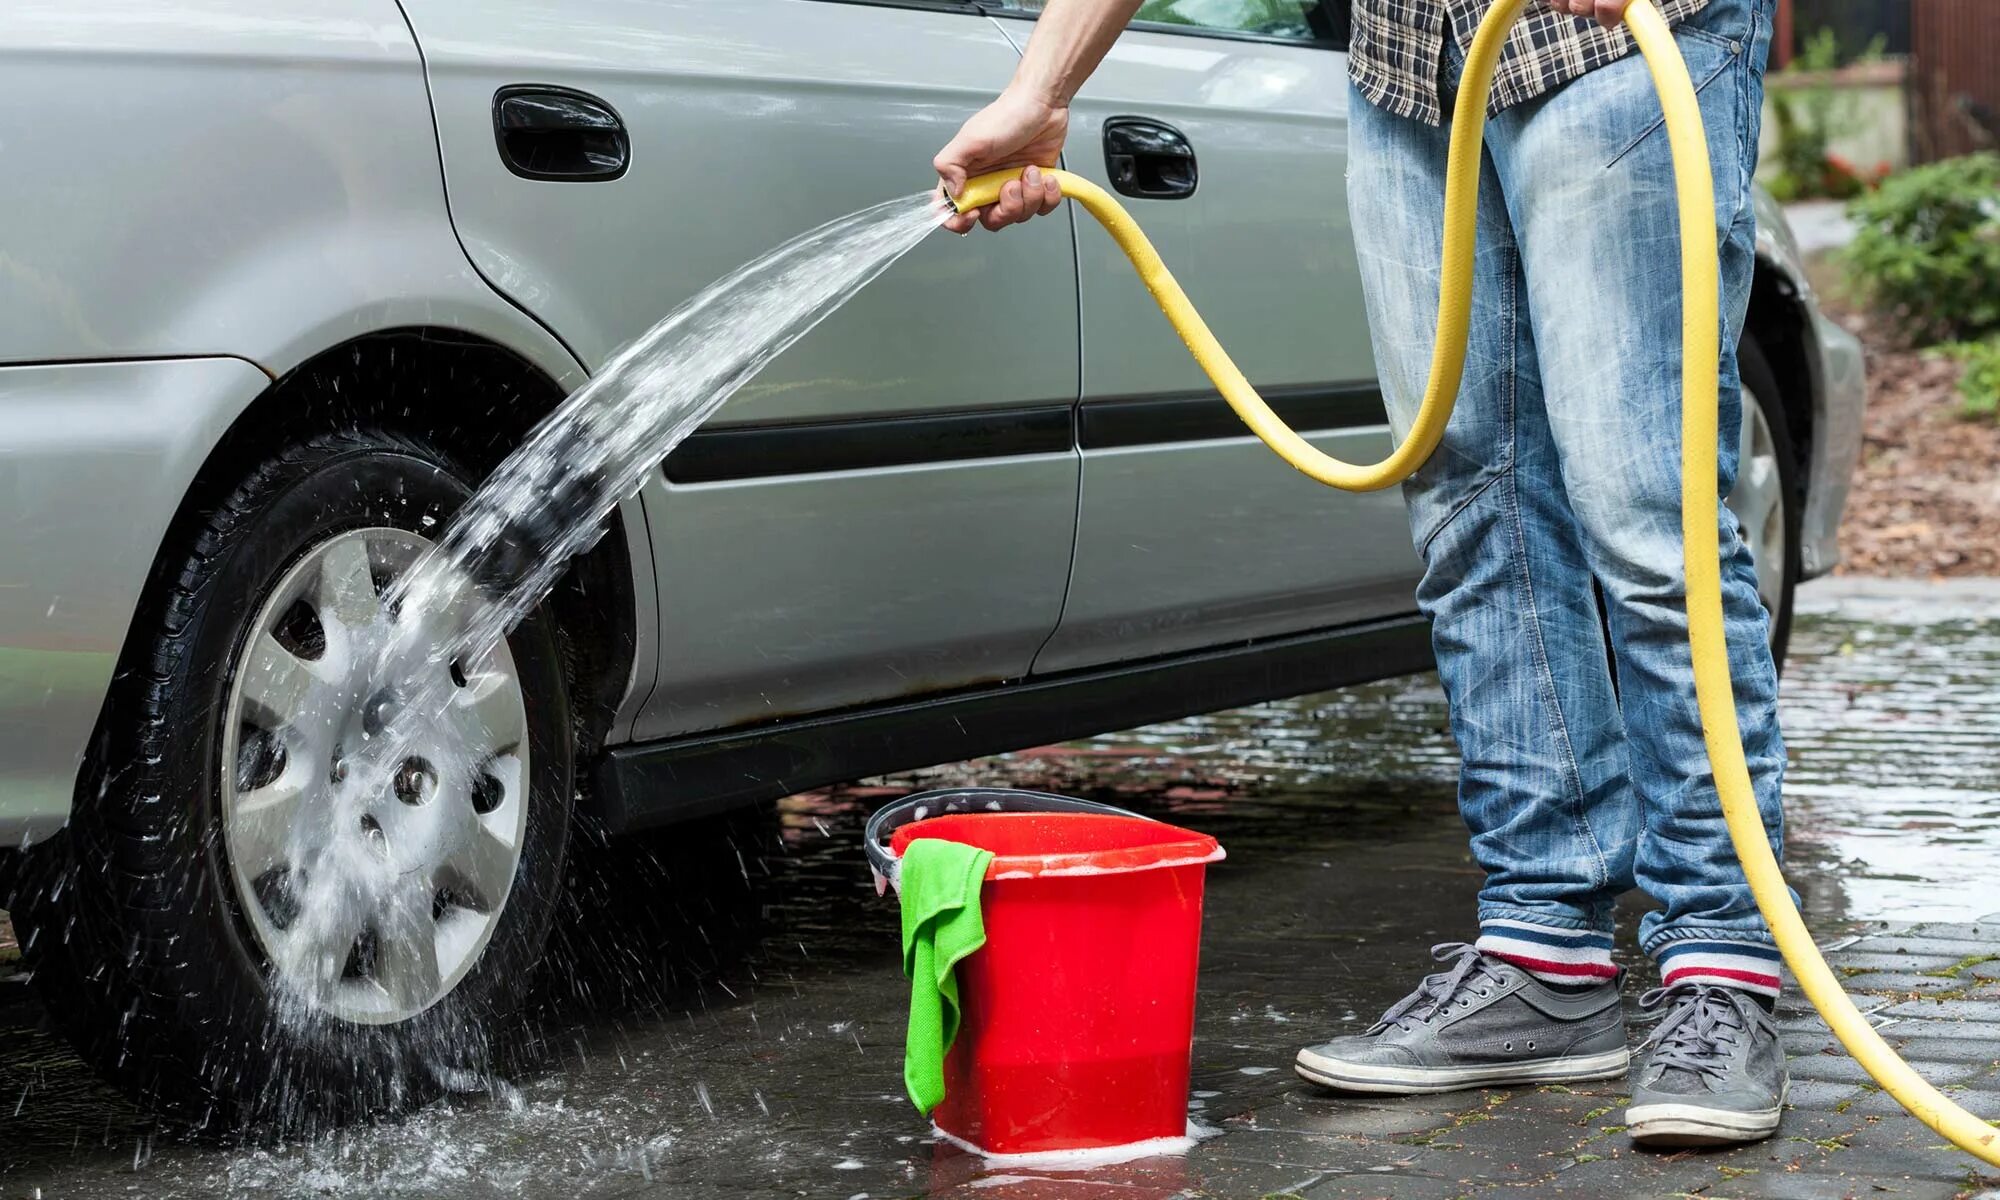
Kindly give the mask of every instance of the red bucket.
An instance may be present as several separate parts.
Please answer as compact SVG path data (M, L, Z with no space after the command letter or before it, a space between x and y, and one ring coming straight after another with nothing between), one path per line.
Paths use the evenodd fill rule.
M964 1022L945 1062L946 1096L931 1116L942 1133L986 1155L1010 1155L1097 1150L1184 1139L1205 867L1224 855L1214 838L1101 805L1032 793L979 789L914 797L894 807L914 822L895 828L887 849L897 857L913 838L943 838L993 851L981 897L987 943L957 967ZM1063 811L1040 810L1047 801L1060 801Z

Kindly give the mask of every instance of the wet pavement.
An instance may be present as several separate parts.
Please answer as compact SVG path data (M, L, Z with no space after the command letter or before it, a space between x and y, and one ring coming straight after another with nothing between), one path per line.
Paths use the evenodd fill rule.
M0 950L0 1197L416 1196L969 1198L1454 1197L1489 1189L1526 1196L1944 1197L1977 1195L2000 1184L1871 1089L1794 995L1781 1008L1795 1083L1784 1129L1770 1143L1726 1152L1643 1153L1621 1136L1622 1084L1478 1091L1412 1100L1340 1098L1305 1088L1288 1069L1299 1044L1362 1026L1416 981L1431 943L1467 938L1477 881L1453 807L1454 757L1437 680L1424 676L1287 701L792 799L777 816L681 830L591 856L507 1086L437 1103L412 1116L299 1144L223 1147L159 1132L76 1063ZM1190 1117L1209 1135L1187 1154L1076 1173L997 1170L935 1142L901 1095L902 1008L893 904L874 896L857 845L869 809L913 787L972 781L1044 787L1103 798L1218 835L1231 857L1211 870ZM1782 698L1791 748L1791 876L1813 928L1887 1037L1976 1113L2000 1115L2000 582L1877 585L1834 580L1805 588ZM1629 943L1643 901L1630 897L1621 951L1631 1001L1651 979Z

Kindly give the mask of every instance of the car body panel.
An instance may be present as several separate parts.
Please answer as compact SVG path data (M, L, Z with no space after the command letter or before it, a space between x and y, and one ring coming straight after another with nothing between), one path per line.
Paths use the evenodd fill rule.
M1828 573L1840 562L1838 532L1853 474L1860 457L1866 396L1865 358L1858 339L1813 307L1810 311L1810 322L1818 353L1808 360L1818 365L1818 386L1815 396L1817 418L1810 455L1810 472L1801 520L1802 574L1808 579Z
M1805 506L1801 514L1801 571L1807 580L1828 573L1840 562L1838 528L1861 449L1866 387L1865 365L1859 340L1822 314L1782 207L1760 186L1753 191L1757 229L1756 249L1759 272L1770 272L1784 281L1784 291L1802 311L1800 335L1806 340L1803 358L1812 377L1805 381L1813 409L1811 445L1805 447L1807 467Z
M39 481L26 499L43 524L15 518L0 526L0 566L28 587L0 597L0 648L15 656L1 703L0 844L47 832L50 814L66 807L86 741L160 538L196 473L225 430L285 372L343 341L381 330L430 326L474 335L506 347L567 390L586 378L580 363L551 334L487 284L467 260L449 223L420 56L393 0L301 0L276 9L261 0L191 0L166 6L114 0L27 0L10 6L0 60L15 100L0 109L0 139L9 163L0 194L14 237L0 253L0 469ZM650 561L633 560L643 651L630 686L648 694L655 665ZM78 656L42 665L59 684L46 698L20 675L28 653ZM629 545L650 555L637 502L620 511ZM96 488L86 497L39 465L59 464ZM65 581L52 619L39 581ZM62 497L68 508L43 507L36 496ZM78 563L51 563L62 546Z
M494 285L540 316L592 366L718 277L827 218L925 186L929 155L1014 69L1016 52L991 22L974 13L783 0L598 0L583 6L543 0L404 0L429 70L454 221L471 257ZM639 738L1024 675L1060 613L1075 523L1077 458L1061 452L944 460L867 473L820 469L682 486L657 474L644 491L659 577L662 639L656 700L638 714ZM1068 230L1051 221L1004 238L932 238L803 340L734 398L715 424L741 430L1074 403L1079 385L1074 255ZM630 166L612 181L556 183L511 174L496 149L492 107L499 88L525 84L565 87L598 98L618 113L630 135Z
M1036 662L1037 672L1072 669L1409 611L1418 569L1398 492L1352 495L1333 492L1290 469L1239 427L1195 440L1100 446L1089 438L1091 408L1165 396L1227 412L1111 239L1075 209L1083 310L1085 445L1076 563L1062 625ZM1067 169L1108 184L1102 132L1108 117L1135 116L1162 121L1186 135L1200 174L1192 197L1124 200L1242 370L1262 389L1299 391L1368 389L1375 375L1345 204L1346 54L1324 45L1133 29L1123 35L1073 104ZM1377 402L1371 419L1312 438L1336 457L1373 462L1392 448ZM1003 20L1018 41L1031 27L1024 20Z
M261 370L240 358L191 359L0 367L0 502L8 516L0 531L0 848L40 840L67 818L77 772L153 560L187 484L237 407L248 404L270 382Z
M118 0L31 0L10 6L0 60L17 101L0 109L0 137L10 168L0 190L11 227L36 233L9 241L0 283L0 362L220 355L248 358L276 377L329 346L370 330L436 324L487 336L517 351L565 388L582 382L581 366L552 338L480 279L455 241L438 176L436 143L418 51L392 0L301 0L277 10L258 0L196 0L161 6Z

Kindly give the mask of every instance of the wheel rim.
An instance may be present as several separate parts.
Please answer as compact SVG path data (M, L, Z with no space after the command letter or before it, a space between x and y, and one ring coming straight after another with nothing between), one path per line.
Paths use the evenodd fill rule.
M1787 543L1786 504L1775 437L1757 396L1746 388L1742 394L1743 417L1739 435L1739 456L1736 483L1726 502L1737 517L1753 559L1759 596L1768 612L1775 617L1783 605L1788 549Z
M530 769L525 700L511 650L504 641L473 662L425 662L416 668L450 675L450 704L428 721L380 795L357 795L345 763L393 711L397 688L372 688L367 677L394 628L380 601L381 589L430 545L423 537L394 527L348 530L312 548L286 572L260 608L232 668L221 755L221 824L237 900L282 992L344 1021L385 1025L414 1017L448 994L476 964L504 910L522 854L526 831Z

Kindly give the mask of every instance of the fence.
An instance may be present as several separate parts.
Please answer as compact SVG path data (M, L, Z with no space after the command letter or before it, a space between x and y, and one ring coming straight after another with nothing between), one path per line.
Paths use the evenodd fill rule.
M1912 159L1920 162L2000 146L2000 0L1911 0L1909 25L1911 58L1908 79L1909 129Z

